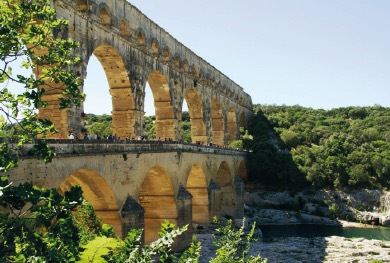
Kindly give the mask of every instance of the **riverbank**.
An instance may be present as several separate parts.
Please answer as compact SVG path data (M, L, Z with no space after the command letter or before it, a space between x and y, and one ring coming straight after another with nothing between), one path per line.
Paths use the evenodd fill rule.
M375 190L368 190L364 189L347 192L340 191L322 190L315 191L310 189L301 192L277 191L272 191L256 190L252 189L251 191L246 191L244 196L245 210L245 216L258 224L309 224L336 225L340 222L335 218L343 220L348 224L353 226L352 222L358 222L369 225L377 225L390 226L390 192Z
M338 220L338 221L341 225L342 227L347 228L359 228L374 227L373 225L365 224L356 222L352 222L343 220ZM389 230L390 232L390 227Z
M361 238L347 238L336 236L326 237L304 238L299 237L279 238L272 238L260 239L255 243L252 244L250 254L255 255L260 254L263 258L267 258L269 263L283 263L287 262L292 263L313 263L366 262L368 263L373 260L382 260L382 262L390 262L390 241L372 240ZM197 235L200 242L202 242L202 255L200 263L207 263L215 254L215 249L212 242L213 238L211 233L198 233Z
M324 191L297 193L283 192L255 191L245 192L245 212L246 222L250 225L255 222L257 226L266 225L273 225L277 228L291 225L314 225L334 227L340 227L344 229L361 228L373 229L378 220L368 220L363 223L352 222L348 220L330 219L335 217L345 218L364 219L356 208L361 207L370 208L381 207L384 214L389 213L388 202L381 202L381 194L377 191L365 191L349 193ZM349 238L335 235L318 237L319 228L311 231L317 233L311 237L265 237L252 244L250 252L253 256L259 254L270 263L286 262L293 263L309 263L370 262L374 260L381 262L390 262L390 241L373 238ZM213 244L212 229L205 227L200 231L196 231L199 240L202 244L202 252L201 263L207 263L215 254L215 248Z

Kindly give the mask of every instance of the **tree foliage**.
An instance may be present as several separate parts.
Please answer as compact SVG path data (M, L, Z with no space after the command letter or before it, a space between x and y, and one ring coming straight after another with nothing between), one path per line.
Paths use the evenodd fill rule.
M13 186L3 176L0 185L3 189L0 199L0 262L76 262L80 251L80 241L79 230L72 218L71 211L83 202L81 187L75 187L62 196L54 189L44 189L34 186L30 183L26 183L18 186Z
M43 99L48 89L60 89L63 95L60 99L60 108L66 108L75 105L79 106L84 98L79 88L82 82L71 69L80 61L71 54L78 45L71 40L65 40L59 37L67 25L67 21L55 18L56 13L48 0L21 1L17 0L5 0L0 2L0 114L0 130L18 131L4 134L12 139L18 141L19 145L28 142L36 142L36 136L55 132L55 128L50 120L37 118L37 110L48 105ZM49 161L51 157L50 148L40 146L41 155L46 155L45 161ZM6 170L15 165L1 159L0 170ZM6 155L7 142L2 142L1 155Z
M263 150L258 149L255 154L259 156L266 155L266 151L284 153L292 158L293 164L299 171L294 176L304 175L309 183L317 187L341 188L346 187L390 187L390 109L381 106L365 107L350 107L327 110L316 110L299 106L278 106L256 105L255 109L257 121L254 128L260 125L268 131L268 136L258 129L254 131L257 138L263 136L262 144L272 142L272 134L275 140ZM267 157L276 156L272 154ZM259 115L263 117L261 121Z
M104 115L86 114L85 121L85 131L93 135L96 134L103 138L107 138L108 135L112 135L112 118L110 115L102 114ZM145 116L144 121L144 128L145 132L144 137L149 140L156 140L156 124L155 125L156 117L154 116ZM187 113L185 110L182 114L182 118L181 133L183 142L191 142L191 125L188 111ZM161 138L159 139L163 140L166 138Z
M214 235L214 244L217 248L216 255L209 263L218 263L229 262L242 263L246 262L251 263L264 263L268 260L261 258L261 255L254 256L250 256L249 252L252 242L256 241L254 234L256 226L254 222L251 229L247 235L244 231L245 218L243 224L238 230L233 227L233 221L229 220L226 226L218 228L217 231L218 235Z

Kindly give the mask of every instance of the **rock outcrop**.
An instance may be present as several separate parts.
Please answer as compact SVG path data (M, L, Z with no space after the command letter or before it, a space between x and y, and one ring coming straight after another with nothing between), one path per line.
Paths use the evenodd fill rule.
M286 191L280 192L259 191L245 192L246 215L261 224L299 224L303 223L318 224L336 224L336 221L331 219L344 219L348 221L354 221L368 224L390 226L390 193L384 192L377 190L363 190L346 192L338 191L319 190L319 191L290 192Z

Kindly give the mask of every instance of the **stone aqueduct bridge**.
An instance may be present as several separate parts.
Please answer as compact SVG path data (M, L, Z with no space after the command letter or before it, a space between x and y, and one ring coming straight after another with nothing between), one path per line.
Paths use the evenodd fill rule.
M10 180L16 183L31 181L36 185L47 188L55 188L62 192L79 183L83 190L85 198L91 203L104 222L112 224L119 235L126 236L129 228L145 228L145 242L155 241L162 221L167 219L179 226L194 223L209 223L213 216L228 215L235 217L243 217L243 181L247 176L245 159L248 153L229 149L204 146L193 144L185 144L145 141L125 143L115 143L104 141L96 142L61 140L53 140L50 145L56 149L57 155L51 163L47 164L28 155L28 150L31 145L20 151L21 159L18 166L9 172ZM190 228L181 239L176 249L180 249L190 244L192 232Z
M61 33L64 37L69 37L80 43L80 47L75 51L75 55L81 58L82 64L75 69L82 78L86 78L88 62L92 54L96 56L104 68L108 81L112 104L113 132L122 138L143 135L144 131L144 104L146 83L149 83L153 95L156 119L156 137L171 138L178 142L181 138L180 130L183 100L187 103L191 120L192 134L193 141L223 145L239 136L239 126L245 127L252 116L252 98L238 85L182 44L125 0L54 0L54 5L59 17L69 20L68 29ZM59 110L58 97L62 96L60 90L47 87L45 99L50 105L40 111L40 117L51 119L64 138L71 132L81 133L83 127L83 108L75 108L65 111ZM93 72L87 72L93 78Z
M112 101L113 133L122 138L144 135L144 103L146 82L150 87L153 94L156 119L156 136L181 141L182 104L186 101L190 117L192 141L223 146L229 141L239 137L239 127L245 127L253 115L251 98L242 88L174 38L125 0L52 0L58 16L69 21L68 29L59 33L80 43L80 47L73 52L83 62L74 68L82 78L86 78L88 61L94 53L105 70ZM240 178L246 178L245 153L227 149L188 144L148 142L128 143L82 143L63 140L63 144L53 140L53 145L59 154L51 163L46 165L22 152L23 157L18 167L10 171L10 179L15 182L30 181L44 187L53 187L63 191L78 183L82 186L85 196L105 222L111 223L118 234L126 235L129 228L145 228L145 242L155 239L162 220L168 219L180 226L194 222L207 224L213 216L228 214L237 218L243 214L243 184ZM39 116L52 120L60 134L65 139L70 131L80 135L84 128L83 107L60 110L58 98L63 96L53 83L46 91L44 98L50 104L44 109L40 109ZM183 247L189 244L192 232L188 230L179 246Z

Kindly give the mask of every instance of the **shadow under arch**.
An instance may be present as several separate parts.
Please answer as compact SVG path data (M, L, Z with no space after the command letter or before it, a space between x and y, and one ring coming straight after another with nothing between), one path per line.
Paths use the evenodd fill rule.
M166 78L158 71L152 71L148 78L148 82L151 90L153 94L154 105L155 109L156 125L156 137L162 139L167 138L176 139L175 129L177 122L174 116L174 111L171 99L170 90L168 82Z
M134 98L131 89L131 85L129 75L122 57L117 50L110 46L102 45L96 48L93 53L101 64L105 72L109 86L112 103L112 127L113 133L122 138L135 136L135 132L134 128L135 124L135 115Z
M185 93L185 94L184 98L187 104L190 117L191 129L191 134L192 142L194 143L196 142L207 143L207 139L206 128L205 124L203 120L203 108L201 99L197 92L193 89L188 89Z
M145 243L149 243L158 239L158 233L161 227L161 223L166 219L177 226L178 217L174 190L172 182L166 170L162 166L156 165L148 170L142 184L139 196L139 202L144 210L144 231Z
M211 110L211 130L212 128L211 140L212 144L223 146L225 145L224 140L224 123L221 104L218 100L217 101L216 99L212 101Z
M227 141L229 142L237 139L237 120L236 113L234 107L230 107L230 108L227 114Z
M206 176L203 170L199 164L194 164L191 169L187 180L186 189L191 193L192 197L192 220L194 223L205 224L210 223L209 202L209 198L208 193Z
M243 128L247 128L247 125L246 116L244 112L242 112L240 116L240 124L239 126Z
M240 178L244 181L247 181L248 177L247 170L245 163L245 161L243 160L241 160L238 168L238 173L237 173Z
M221 215L231 215L231 216L235 214L233 203L234 198L233 181L231 169L226 161L223 161L220 165L217 172L216 178L216 182L220 188L221 190Z
M111 188L105 179L100 174L93 170L87 169L82 169L72 173L59 185L58 192L63 193L66 191L70 190L70 188L76 185L80 185L83 191L83 195L85 199L89 201L94 208L97 215L102 218L102 222L108 224L112 225L117 235L121 236L121 220L118 212L119 208L113 192Z

